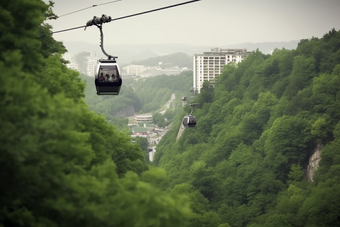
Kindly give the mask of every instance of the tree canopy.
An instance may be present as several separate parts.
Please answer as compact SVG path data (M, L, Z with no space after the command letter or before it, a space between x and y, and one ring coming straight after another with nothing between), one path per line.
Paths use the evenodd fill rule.
M84 100L84 92L85 84L76 71L67 68L61 56L66 50L61 42L56 41L49 33L52 27L45 22L45 18L54 19L58 18L52 12L53 3L46 4L40 0L15 0L0 2L0 27L2 32L0 38L0 70L2 74L0 78L0 145L0 226L170 226L186 226L191 216L190 205L185 195L167 193L142 180L142 176L149 172L140 145L132 143L131 138L124 133L118 132L115 127L107 122L103 116L90 111ZM158 177L149 173L149 180Z
M338 137L340 114L340 51L339 38L340 32L333 29L320 38L302 39L296 50L276 49L272 55L266 55L257 50L251 53L247 58L237 65L226 65L214 86L205 83L201 92L193 102L201 103L193 110L197 123L195 128L186 129L177 141L176 137L181 123L180 118L163 138L158 146L153 165L164 168L168 172L167 181L158 184L167 190L186 187L205 198L205 211L193 210L196 215L204 215L210 212L217 216L211 217L209 226L228 225L236 227L247 226L255 227L260 226L339 226L339 164L337 160L339 155ZM314 175L313 182L307 182L306 171L315 148L322 146L320 165ZM197 226L205 226L201 219Z
M108 122L108 115L114 115L116 110L112 102L104 98L101 107L96 106L97 101L87 96L84 78L76 71L67 68L61 56L66 50L62 43L55 40L49 33L51 27L45 19L57 19L52 10L53 3L46 4L40 0L14 0L0 2L0 70L1 74L0 81L0 226L154 226L193 226L225 227L258 226L339 226L340 156L340 31L332 29L322 37L301 40L296 50L276 49L271 56L256 50L238 65L226 65L214 86L205 83L201 92L192 102L200 104L193 109L197 122L196 128L187 128L177 141L177 135L182 119L189 107L185 106L183 111L177 111L182 104L180 98L175 104L176 113L169 111L163 116L172 119L172 127L160 142L152 165L147 165L143 151L147 147L144 139L132 144L131 137ZM192 71L178 76L162 76L127 86L118 98L142 112L151 112L159 109L170 97L174 90L177 97L186 96L184 92L190 84ZM314 150L322 146L320 161L312 182L308 182L305 174ZM161 122L162 116L157 116Z

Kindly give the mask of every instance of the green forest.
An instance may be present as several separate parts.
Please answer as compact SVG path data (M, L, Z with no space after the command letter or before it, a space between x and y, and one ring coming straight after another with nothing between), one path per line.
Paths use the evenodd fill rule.
M120 92L119 96L97 96L94 84L94 78L83 74L79 77L84 81L86 85L84 91L85 95L84 102L88 105L89 109L104 116L107 121L116 126L119 131L130 132L127 126L128 122L128 119L121 116L115 116L121 110L128 107L133 107L135 113L143 114L144 113L151 113L155 115L154 119L156 124L161 127L171 124L174 117L182 111L182 102L181 97L190 95L189 91L192 84L193 71L184 71L178 75L162 75L155 77L145 78L141 78L138 80L130 79L125 79ZM163 114L159 113L171 97L173 93L176 98L172 103L170 108ZM167 122L163 121L165 117L169 120Z
M154 77L135 80L133 79L124 79L124 83L122 86L120 95L113 97L97 96L92 76L81 75L81 79L85 82L86 86L85 91L85 101L89 106L90 109L106 116L113 116L120 110L128 106L133 106L136 113L146 113L159 111L170 99L172 92L179 99L175 101L174 108L182 108L181 97L189 95L189 91L192 84L192 71L185 71L178 75L162 75Z
M120 95L113 98L96 96L92 77L81 75L77 71L68 69L62 55L67 51L62 42L56 41L50 33L52 28L47 22L58 18L53 12L53 2L46 4L40 0L13 0L0 2L0 70L1 74L0 93L0 227L17 226L109 226L132 227L260 227L289 226L293 227L340 226L340 31L332 29L321 38L314 37L301 40L296 50L276 49L270 56L255 50L238 65L228 64L213 86L205 82L202 91L189 102L198 103L193 113L197 121L196 128L186 128L180 138L176 140L183 116L191 111L189 104L182 109L181 96L188 96L193 71L185 72L178 76L161 76L136 82L125 80ZM117 111L131 105L140 113L153 112L158 124L165 124L157 113L170 98L172 93L177 94L173 107L163 114L172 121L171 128L158 144L154 163L147 163L143 151L147 145L141 141L134 144L126 130L127 119L114 117ZM310 181L307 177L310 158L317 149L321 149L321 160Z
M200 94L192 101L199 104L194 110L193 114L196 118L197 124L195 128L185 129L180 139L175 140L181 123L180 118L159 143L153 165L166 169L167 177L158 183L159 187L166 191L176 190L187 195L191 200L191 208L195 215L191 222L191 226L228 226L238 227L245 226L255 227L262 226L268 227L289 226L300 227L319 226L340 226L340 48L340 31L332 29L321 38L313 38L301 40L296 50L276 49L272 55L266 55L257 50L253 52L243 61L236 65L228 64L213 87L205 81ZM308 181L306 174L310 158L317 147L322 147L321 160L312 181ZM181 117L191 109L187 106Z
M106 121L104 116L90 110L84 100L85 94L85 84L79 73L66 67L66 61L60 56L67 51L62 43L54 40L50 34L51 27L47 22L52 19L57 19L52 10L53 2L48 5L39 0L15 0L0 2L0 51L0 71L2 75L0 79L1 108L0 117L0 182L0 226L141 226L185 226L189 223L192 213L186 196L164 191L152 184L164 175L164 171L148 167L139 145L132 142L130 136L116 130L114 126Z

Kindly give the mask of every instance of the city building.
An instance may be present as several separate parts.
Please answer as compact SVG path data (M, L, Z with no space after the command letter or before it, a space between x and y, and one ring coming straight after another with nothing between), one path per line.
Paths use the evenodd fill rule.
M153 122L153 118L151 114L141 114L137 115L134 115L135 123L135 124L139 124L139 122L145 122L145 123L149 122Z
M134 65L129 65L122 68L122 72L124 75L135 76L136 79L140 78L153 77L161 75L179 75L181 72L190 70L186 67L181 68L177 66L165 68L160 67L161 63L159 66L154 66Z
M88 51L89 55L88 57L87 55L87 65L85 74L89 76L94 77L94 72L96 69L96 65L97 67L98 60L96 52L90 51Z
M71 69L73 69L79 71L79 65L76 60L75 55L69 53L65 53L62 57L70 63L66 64L67 67Z
M148 133L147 135L147 129L143 127L133 127L132 129L132 133L131 137L137 137L135 136L143 137L147 137Z
M147 138L148 144L151 147L148 147L149 155L149 159L152 163L156 150L156 147L159 142L169 129L168 127L162 128L157 128L152 122L151 124L152 119L152 115L150 114L145 114L141 115L135 115L135 123L133 124L128 124L131 129L132 133L131 137L133 138L138 137L142 137Z
M142 72L146 71L148 69L143 65L129 65L123 68L123 72L128 75L135 75L139 76Z
M230 49L212 48L210 52L205 52L202 54L195 54L193 58L193 88L196 93L200 93L204 81L209 81L214 82L216 77L218 77L222 72L225 65L232 62L236 64L240 62L247 57L251 53L244 49Z
M94 76L94 72L96 68L98 61L97 55L96 52L90 51L86 51L87 54L86 59L85 66L83 63L83 66L79 65L75 56L75 55L69 53L65 53L63 56L63 58L69 62L66 66L71 69L77 70L77 71L93 77Z

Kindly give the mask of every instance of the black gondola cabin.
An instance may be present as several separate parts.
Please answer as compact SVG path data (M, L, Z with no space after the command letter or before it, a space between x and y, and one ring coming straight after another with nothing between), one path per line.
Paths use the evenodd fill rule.
M97 92L97 95L117 95L119 94L122 83L122 77L121 79L120 71L118 65L115 60L101 60L103 59L99 60L95 71L95 84Z
M190 115L186 115L183 119L183 126L186 127L195 127L196 125L196 120L194 116Z

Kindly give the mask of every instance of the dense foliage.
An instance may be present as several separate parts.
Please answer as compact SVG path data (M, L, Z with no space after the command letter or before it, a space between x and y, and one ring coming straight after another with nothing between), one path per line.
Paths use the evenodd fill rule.
M101 116L90 111L84 101L84 89L85 85L78 72L67 68L61 54L66 51L62 43L54 40L49 33L51 28L44 20L57 18L51 10L53 3L47 5L40 0L13 0L0 2L0 27L1 31L0 42L0 109L0 226L165 226L185 226L191 214L187 197L173 193L165 193L153 186L153 182L163 177L163 171L156 169L148 170L140 145L132 143L129 136L119 132Z
M192 84L192 71L185 71L178 75L169 75L171 76L163 75L159 76L150 78L140 79L133 84L136 93L142 105L140 112L143 113L154 112L161 109L171 97L171 94L174 94L176 98L173 104L173 109L181 107L182 104L181 97L188 95L190 88Z
M85 101L90 110L105 116L106 120L117 127L121 131L127 132L130 130L127 127L128 121L125 117L119 117L119 113L127 109L133 109L133 112L140 113L154 113L154 123L161 127L167 126L171 123L174 116L181 112L182 106L182 102L181 97L188 96L192 81L192 71L185 71L178 75L161 75L156 77L142 78L137 80L131 79L123 79L123 84L119 96L97 96L92 76L81 75L81 77L86 84L85 91ZM166 104L171 98L172 94L175 97L164 114L160 113Z
M136 95L133 91L131 87L125 85L124 79L122 86L119 96L99 96L96 94L96 90L93 77L82 74L80 78L85 82L85 98L84 100L88 106L89 109L104 116L107 121L108 122L116 127L118 131L125 132L127 134L131 134L131 132L127 125L128 125L128 119L123 116L120 116L119 113L127 109L132 109L132 112L139 111L141 107L140 101Z
M93 78L80 77L78 72L67 68L61 56L66 50L62 43L56 41L48 33L52 27L44 22L46 18L57 19L52 10L53 3L47 5L40 0L14 0L0 2L0 73L0 183L0 226L166 226L209 226L213 227L244 226L256 227L261 226L339 226L340 159L340 32L333 29L321 38L302 39L296 50L275 50L272 55L265 55L257 50L239 65L227 65L214 87L206 83L195 101L200 104L193 110L197 120L197 127L185 129L182 136L176 141L182 117L190 111L188 106L178 113L171 109L163 115L174 120L171 128L158 145L154 164L162 169L147 165L142 151L147 147L145 139L136 139L135 143L123 132L117 132L113 116L116 110L130 104L143 112L152 112L160 109L169 99L172 93L176 93L175 110L182 105L180 97L187 96L183 91L189 88L192 72L178 76L161 76L136 83L122 88L122 95L115 97L99 97L92 92L101 102L88 95L84 82ZM306 180L305 171L315 147L322 147L320 164L311 183ZM162 117L156 116L161 125Z
M197 216L197 221L191 220L191 226L217 226L221 224L238 227L245 226L255 227L260 226L340 226L340 171L340 41L340 32L333 29L321 38L302 39L296 50L276 49L272 55L265 55L256 50L242 62L236 65L227 65L214 87L205 82L201 94L193 101L201 104L193 110L197 121L196 128L187 128L176 142L176 137L181 123L179 118L157 147L154 165L165 168L168 174L166 179L158 184L165 190L175 190L187 193L191 200L191 207ZM314 182L307 182L306 171L310 157L316 147L322 147L320 166L314 175Z

